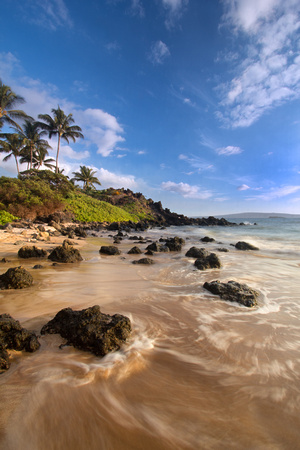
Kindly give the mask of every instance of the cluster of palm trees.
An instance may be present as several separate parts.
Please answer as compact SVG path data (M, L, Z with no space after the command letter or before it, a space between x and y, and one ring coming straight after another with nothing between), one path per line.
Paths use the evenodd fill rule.
M74 120L71 114L66 115L60 107L56 109L52 109L52 116L48 114L40 114L37 121L26 114L23 110L15 109L17 105L21 104L25 102L24 98L13 92L9 86L3 84L0 78L0 131L5 124L9 125L13 131L12 133L0 133L0 152L8 153L2 160L6 161L13 157L15 158L18 174L19 176L19 163L27 163L29 171L34 168L38 169L43 165L48 168L55 169L55 173L59 173L58 158L59 158L60 144L62 139L69 143L69 139L75 142L77 138L84 138L80 126L74 125ZM58 137L56 160L48 157L48 150L50 146L46 139L42 139L46 134L50 140L54 136ZM16 120L23 122L21 126Z

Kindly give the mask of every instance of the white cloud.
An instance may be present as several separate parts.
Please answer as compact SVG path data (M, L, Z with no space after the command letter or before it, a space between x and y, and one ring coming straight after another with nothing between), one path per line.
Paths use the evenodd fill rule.
M237 188L239 191L242 191L250 189L250 187L248 185L244 184L240 186Z
M214 166L211 164L200 158L196 156L189 156L182 154L180 154L178 158L178 159L186 162L192 167L196 169L197 169L198 173L205 171L210 171L214 170Z
M217 148L216 150L217 154L222 155L229 156L239 154L243 152L243 151L240 147L230 146L226 146L228 147Z
M63 0L33 0L25 2L19 0L15 6L17 6L20 8L22 16L29 22L36 25L55 31L57 28L62 27L69 28L73 26L72 20L70 16L68 8Z
M183 13L184 9L188 4L189 0L161 0L163 6L167 13L167 18L165 22L166 27L170 30L181 17Z
M96 175L100 182L101 182L102 188L112 187L116 188L120 188L122 187L132 189L136 189L138 184L134 176L132 175L124 175L111 172L103 168L98 169L94 168L94 170L98 170L97 171Z
M272 189L268 192L257 196L256 198L259 198L267 201L276 199L288 196L297 192L300 190L300 185L295 185L297 186L283 186L278 188L274 188Z
M168 191L179 194L185 198L203 199L207 199L212 197L213 193L207 190L202 190L200 186L190 185L186 183L181 182L179 183L168 181L169 182L164 182L161 184L161 188L166 191Z
M60 156L63 158L67 158L73 160L80 160L88 158L90 155L89 151L81 151L77 152L69 146L65 145L62 145L60 149ZM51 145L53 146L52 147L56 150L56 146Z
M221 110L218 115L229 127L247 127L260 118L266 111L290 100L300 97L300 59L297 41L300 25L299 15L300 11L300 3L296 0L250 0L222 0L225 7L224 23L235 28L236 32L242 32L251 44L243 48L243 60L236 68L236 76L228 83L220 86L223 98L221 105Z
M170 57L170 52L167 46L164 42L160 41L157 41L152 45L151 50L148 57L151 62L155 65L162 64L169 55Z
M142 2L139 0L132 0L131 3L131 10L133 14L138 16L142 18L145 16L145 11Z

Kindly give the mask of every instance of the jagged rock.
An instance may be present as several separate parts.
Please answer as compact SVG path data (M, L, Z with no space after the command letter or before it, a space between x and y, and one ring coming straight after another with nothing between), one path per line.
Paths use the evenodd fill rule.
M29 331L24 328L22 328L19 322L11 317L9 314L1 314L0 317L0 372L8 369L10 365L9 360L9 355L7 350L15 350L19 351L24 350L28 352L33 352L37 350L40 346L40 344L35 333Z
M139 247L135 246L131 248L128 252L128 254L141 254L142 252Z
M2 263L7 263L10 261L5 258L2 258L0 261Z
M240 250L258 250L260 249L256 247L251 244L248 243L243 241L240 241L235 244L235 247Z
M62 246L55 247L48 257L50 260L58 262L69 263L73 263L78 261L82 261L83 259L80 254L80 252L71 245L69 244L67 240L64 240Z
M149 256L153 256L155 253L155 252L151 250L148 250L144 253Z
M113 246L101 246L99 253L105 254L108 255L120 255L121 253L119 249L117 247Z
M197 259L196 260L194 264L196 268L200 270L204 270L212 268L219 268L221 267L221 263L218 257L215 253L211 253L209 254Z
M206 256L208 256L208 252L203 248L198 248L194 246L193 246L186 252L185 256L190 257L198 258L202 258Z
M20 248L18 252L18 256L21 258L27 259L28 258L39 258L46 257L47 255L47 251L43 249L39 248L35 246L24 246Z
M142 259L134 261L133 260L133 264L140 264L149 265L154 264L154 261L152 259L148 258L142 258Z
M81 226L74 228L75 235L79 237L85 238L87 237L87 233L83 227Z
M165 244L169 249L171 251L181 251L182 249L182 245L186 244L185 243L185 240L182 238L175 236L174 238L170 238L166 239Z
M257 305L257 297L259 296L259 292L249 287L245 284L241 284L232 280L227 283L222 283L217 280L209 283L208 282L204 283L203 287L208 290L215 295L219 295L221 299L228 300L226 301L236 302L248 307L252 307Z
M70 308L66 308L58 312L55 317L42 327L41 334L60 334L63 338L67 339L67 345L72 345L79 350L89 351L97 356L103 356L112 351L119 349L122 343L126 341L131 331L131 324L129 318L123 315L115 314L112 316L101 313L99 305L78 311L74 311Z
M210 242L214 242L216 240L213 238L211 238L207 236L204 237L200 239L202 242L206 242L206 243Z
M32 275L21 266L14 268L9 268L4 274L0 275L0 289L22 289L31 286L33 283L33 279Z
M166 245L160 244L157 242L153 242L146 247L146 252L148 250L155 252L168 252L169 250L169 249Z

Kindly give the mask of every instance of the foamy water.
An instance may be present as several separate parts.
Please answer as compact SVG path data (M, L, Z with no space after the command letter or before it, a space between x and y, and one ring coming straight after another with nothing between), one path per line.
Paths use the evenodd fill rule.
M124 238L120 246L122 256L113 257L99 256L100 238L90 238L82 251L84 262L68 266L53 267L47 262L43 270L31 271L36 281L28 290L0 292L0 313L10 313L26 327L37 332L60 309L68 306L78 310L98 303L105 314L121 313L130 317L133 327L132 335L121 351L99 358L71 347L58 348L63 341L58 335L41 336L41 349L32 355L12 352L11 369L0 377L0 447L11 450L104 449L220 449L226 448L277 449L297 449L300 445L300 274L299 222L270 219L251 226L223 228L173 227L164 230L154 229L143 233L149 240L182 235L187 241L181 253L163 253L152 256L156 263L149 267L132 265L132 261L142 256L126 254L135 243ZM251 309L219 299L203 289L204 281L223 281L236 280L260 291L258 307ZM194 259L185 256L186 251L193 245L217 252L223 267L202 272L193 267ZM259 251L246 252L237 250L231 245L242 239L259 247ZM217 242L205 244L199 241L204 236L213 237ZM29 269L35 264L30 261L21 262ZM229 249L227 253L216 251L220 247ZM140 244L142 251L147 244Z

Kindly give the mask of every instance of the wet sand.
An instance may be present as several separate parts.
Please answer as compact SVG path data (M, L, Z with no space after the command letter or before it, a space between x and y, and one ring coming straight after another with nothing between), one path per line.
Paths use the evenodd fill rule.
M34 276L34 286L18 291L0 291L0 312L12 314L25 327L36 332L64 306L78 310L98 303L104 313L127 315L132 320L133 334L122 349L101 359L70 347L58 348L63 341L58 335L41 336L41 349L33 354L11 352L11 368L0 376L0 448L9 450L112 449L116 450L149 449L226 449L230 448L269 449L299 448L300 442L300 367L299 348L300 344L299 307L293 300L298 289L296 284L288 289L287 279L296 280L298 272L293 261L285 273L279 261L261 254L242 254L234 251L223 255L223 270L195 271L185 253L156 254L153 258L157 264L145 267L130 264L143 255L127 255L128 250L136 244L125 239L120 245L122 256L104 256L99 254L100 245L113 242L106 232L98 237L75 241L84 259L81 263L53 266L50 260L41 261L43 269L31 270L37 260L19 260L16 255L20 246L13 243L21 238L12 236L0 242L0 258L10 259L12 263L1 263L1 274L9 267L22 264ZM259 307L252 310L218 300L202 289L204 281L230 277L263 289ZM48 249L62 242L64 238L60 237L55 241L33 243ZM281 294L274 281L278 276L285 292Z

